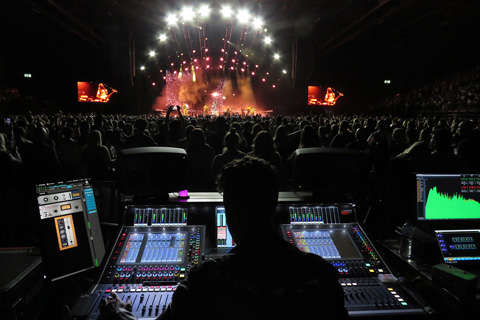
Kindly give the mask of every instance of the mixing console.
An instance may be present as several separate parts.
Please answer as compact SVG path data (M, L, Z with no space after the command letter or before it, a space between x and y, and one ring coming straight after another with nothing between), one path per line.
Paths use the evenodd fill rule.
M98 285L92 290L92 294L99 293L101 298L106 298L111 292L115 292L121 297L132 301L133 313L140 318L156 317L163 311L170 301L171 297L179 282L187 278L190 268L202 260L205 232L203 226L176 226L154 227L141 226L143 227L125 227L120 233ZM98 298L87 319L96 319L99 314L99 304L101 300Z
M282 226L283 235L286 240L298 247L302 251L320 255L332 264L338 271L340 277L339 281L344 290L345 304L350 316L373 316L425 314L423 310L406 293L396 282L394 277L381 259L376 250L359 225L355 224L327 224L321 223L296 223Z
M133 314L140 319L153 319L158 317L168 305L180 281L188 278L189 271L193 265L200 263L204 255L204 245L210 251L212 243L215 250L224 245L225 234L217 232L219 226L226 228L221 198L216 198L210 202L169 204L164 206L125 206L125 217L126 225L119 234L99 281L89 292L96 302L91 304L87 319L92 320L98 318L100 300L106 298L112 292L116 292L122 300L132 300ZM400 286L360 226L352 221L355 209L353 204L307 204L297 201L293 203L280 203L276 210L277 218L282 223L281 228L285 239L303 251L322 256L338 270L340 283L344 290L345 305L350 316L366 317L375 316L400 316L425 315L424 310ZM190 223L194 222L200 225L187 225L187 218Z

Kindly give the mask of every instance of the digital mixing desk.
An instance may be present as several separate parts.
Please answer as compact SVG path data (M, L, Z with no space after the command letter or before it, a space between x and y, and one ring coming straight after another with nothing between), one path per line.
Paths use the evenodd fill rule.
M334 266L338 271L340 283L344 290L345 306L349 313L350 317L356 316L421 315L426 312L396 283L396 279L381 259L379 254L359 225L354 223L342 224L324 224L320 223L300 224L282 224L282 231L285 239L296 246L302 251L320 255Z
M165 205L139 206L131 205L125 207L125 225L120 232L98 283L88 293L97 301L91 304L87 319L95 319L99 316L99 301L115 291L123 300L132 300L133 314L140 319L152 319L158 317L168 305L179 282L187 278L191 267L201 262L204 257L216 258L208 253L215 250L220 242L217 234L218 222L216 215L223 206L221 197L212 194L211 200L205 195L196 201L194 195L187 201L172 201ZM340 283L344 290L345 306L351 316L359 317L374 316L408 316L425 314L424 310L400 287L372 243L359 225L354 222L355 205L347 203L320 204L306 201L292 194L285 196L281 194L274 218L280 223L283 237L301 250L322 256L338 270Z
M159 316L168 305L179 282L187 278L191 267L201 262L204 250L205 232L204 226L186 224L188 211L187 207L171 206L157 206L153 207L135 206L126 206L125 211L126 220L130 226L125 226L119 234L105 267L99 282L91 291L90 295L97 298L87 318L96 320L100 313L99 303L114 291L124 301L128 300L132 301L132 313L140 319L153 319Z

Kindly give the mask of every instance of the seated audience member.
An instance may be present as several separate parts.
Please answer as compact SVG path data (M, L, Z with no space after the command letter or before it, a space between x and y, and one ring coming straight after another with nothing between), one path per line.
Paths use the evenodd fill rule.
M431 135L430 146L432 151L431 156L431 164L430 168L432 173L462 173L466 172L466 167L460 157L454 154L452 143L453 139L452 134L448 128L436 127L432 129Z
M148 122L144 119L137 119L135 122L135 133L127 138L126 139L124 147L125 149L129 148L142 147L155 146L156 144L148 132Z
M278 186L277 175L274 168L264 160L248 156L232 162L225 167L219 180L223 195L228 227L237 246L227 255L214 260L209 260L191 269L188 279L180 284L173 295L172 302L158 319L310 319L346 319L348 315L344 305L343 290L339 284L337 272L329 263L319 256L301 251L281 238L274 215L278 199ZM122 302L115 294L102 302L103 315L118 319L123 315L123 319L129 319L131 306L129 302ZM294 303L301 300L301 307Z
M220 173L222 168L231 161L242 158L246 154L239 150L240 138L236 130L232 128L226 135L224 139L224 144L225 148L222 154L216 155L212 163L212 175L215 177Z
M330 147L335 148L344 148L350 143L354 141L355 141L355 135L351 132L349 130L349 125L348 121L344 120L340 122L338 134L334 136L331 142Z
M112 160L110 153L107 147L103 145L102 140L102 135L100 131L96 130L92 130L89 135L85 146L83 150L83 156L85 161L86 171L87 175L92 177L95 180L107 180L112 178L111 174L111 170L115 160Z
M273 138L268 132L264 131L260 131L255 137L252 147L253 151L248 153L248 155L257 157L261 158L265 160L271 164L277 169L279 173L281 173L282 167L282 161L280 155L275 149Z
M205 135L202 129L196 128L191 132L188 146L186 150L189 161L189 179L190 183L189 190L194 191L203 191L211 189L210 184L210 170L215 154L214 149L207 144Z

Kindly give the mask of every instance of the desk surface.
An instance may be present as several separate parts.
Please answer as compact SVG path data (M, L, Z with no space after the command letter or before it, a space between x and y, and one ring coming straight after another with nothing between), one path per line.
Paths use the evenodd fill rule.
M9 291L19 283L25 277L41 264L41 257L38 255L33 255L29 254L31 248L18 248L13 249L7 248L5 249L0 249L0 293L5 293Z

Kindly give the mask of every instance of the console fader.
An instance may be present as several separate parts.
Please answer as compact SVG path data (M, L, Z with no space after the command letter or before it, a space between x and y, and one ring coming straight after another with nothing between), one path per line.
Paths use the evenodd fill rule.
M190 268L201 261L204 252L205 232L204 226L186 225L188 209L184 208L170 208L166 207L151 209L127 207L126 218L134 226L126 226L120 232L101 276L99 283L91 290L91 294L99 294L99 298L93 306L87 319L97 319L100 312L99 308L101 300L107 298L112 292L116 292L123 301L130 300L132 304L132 313L139 318L146 319L153 319L159 316L169 304L179 282L187 278Z

